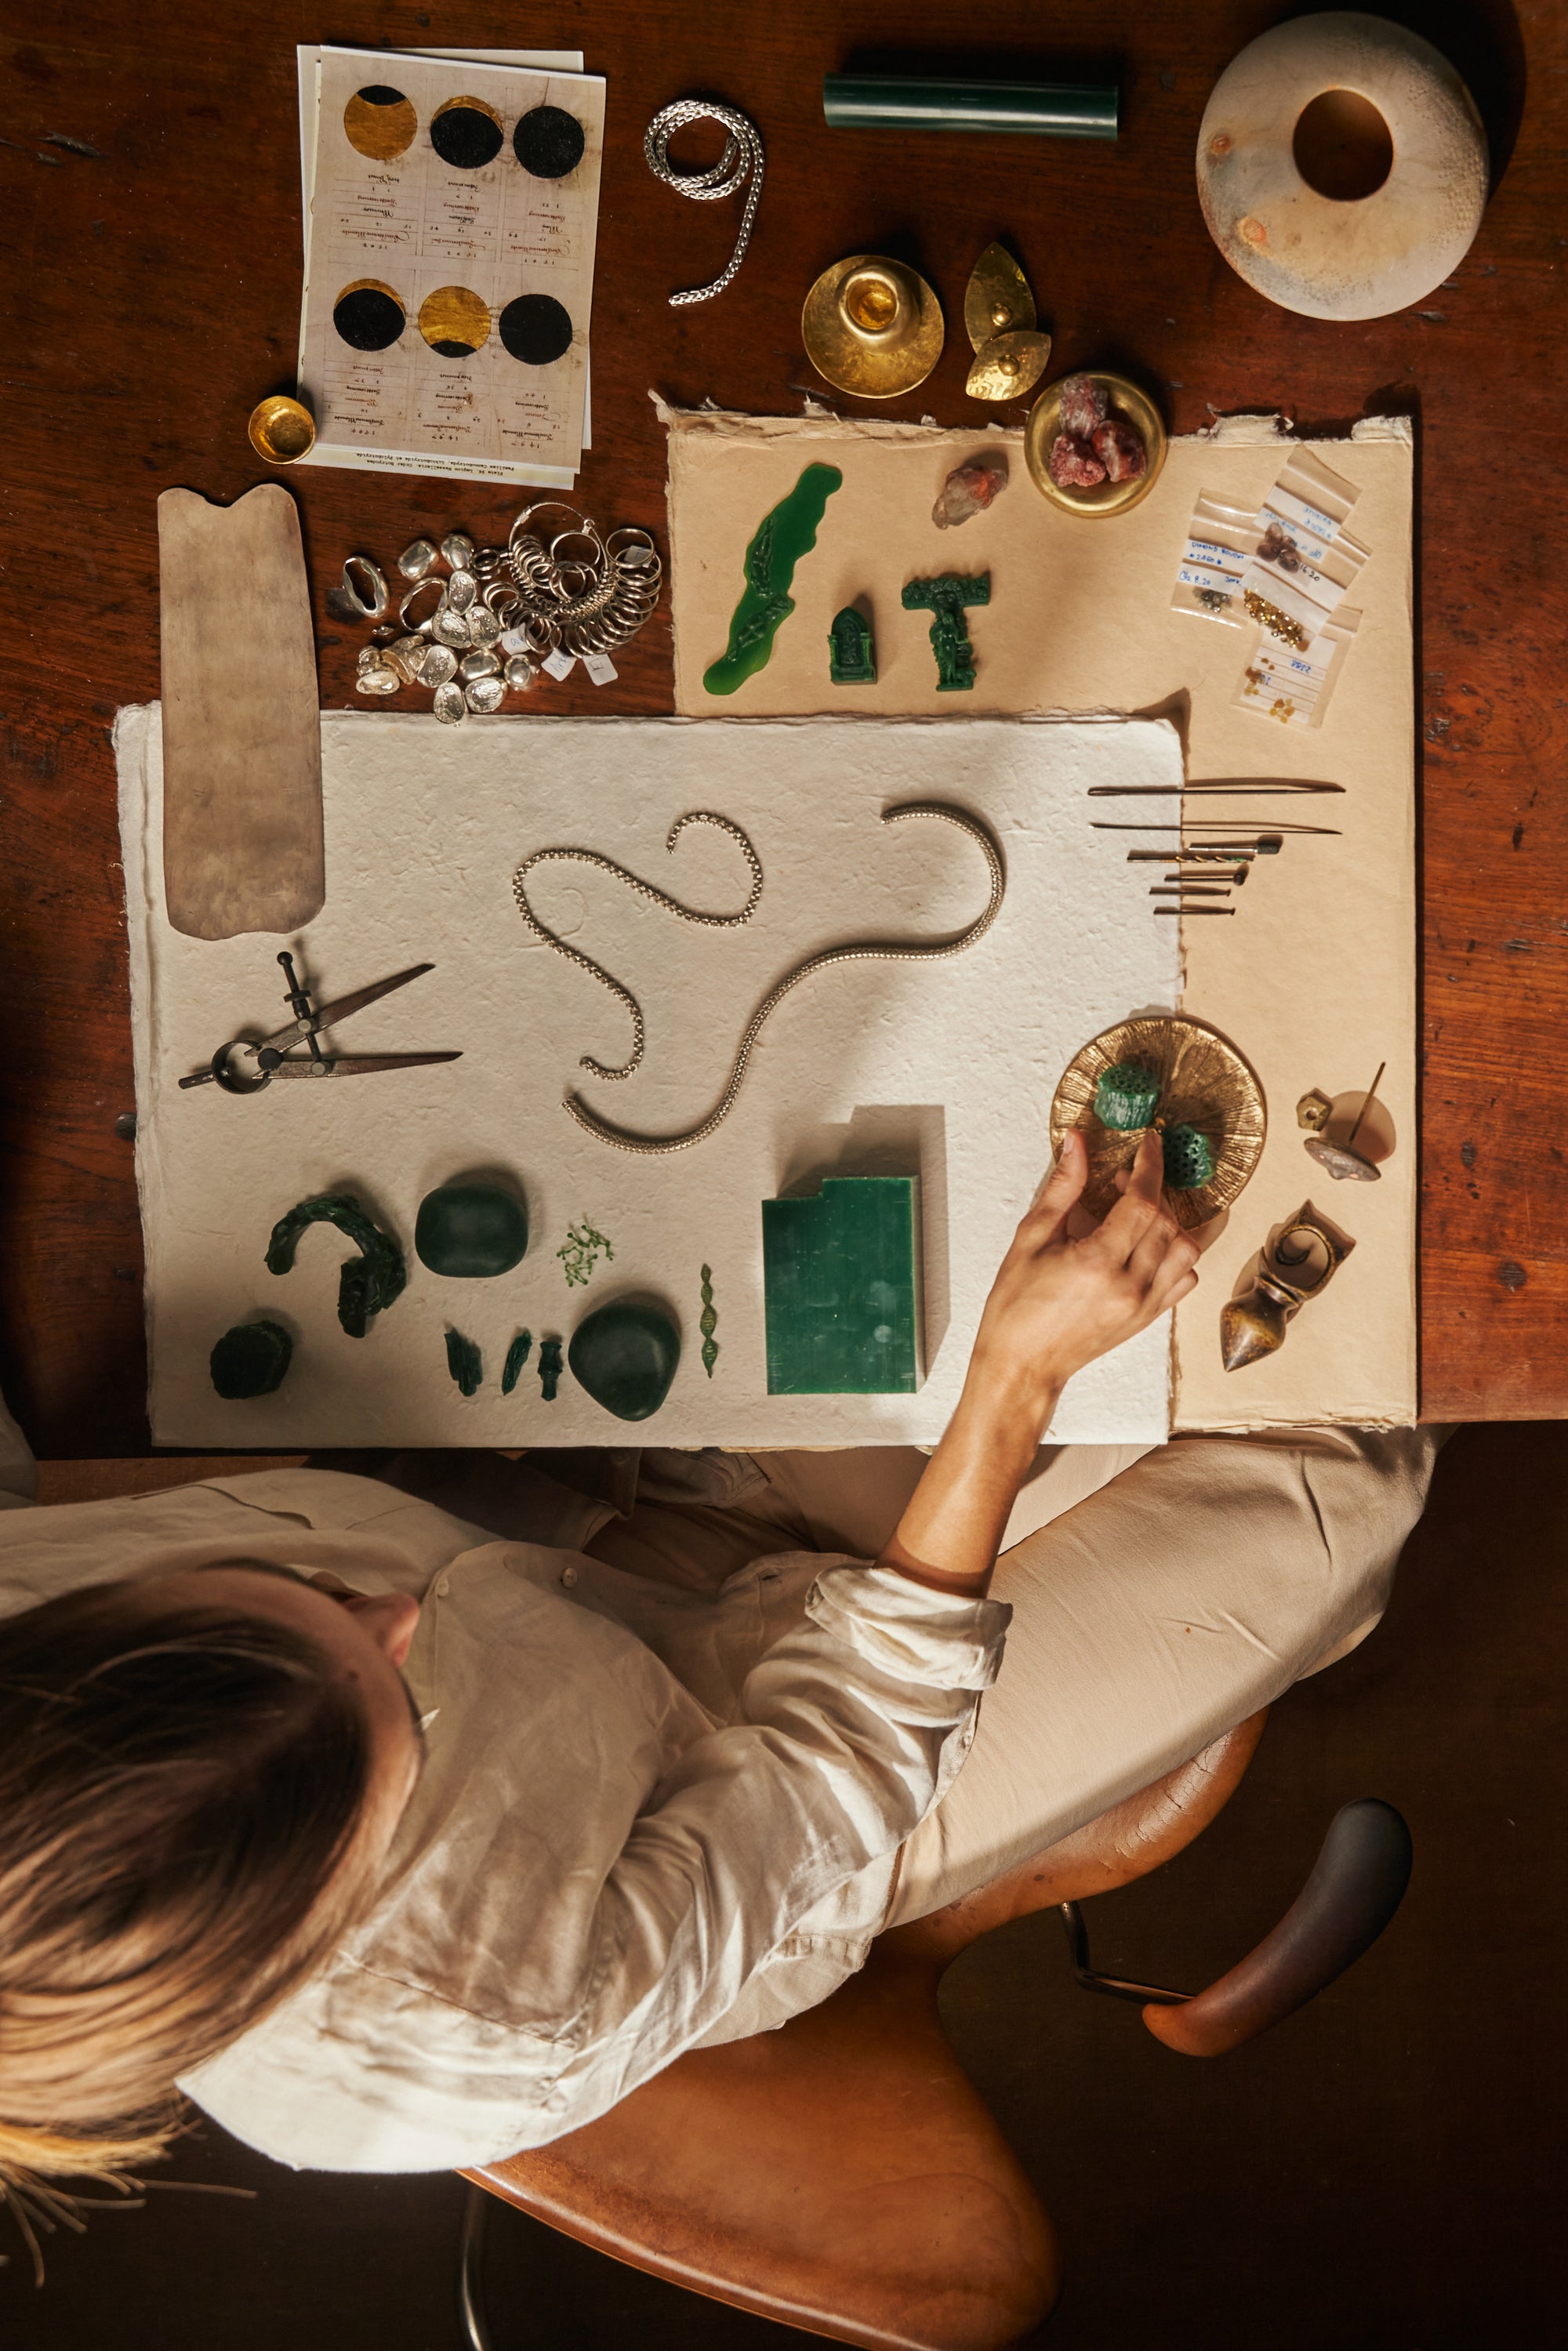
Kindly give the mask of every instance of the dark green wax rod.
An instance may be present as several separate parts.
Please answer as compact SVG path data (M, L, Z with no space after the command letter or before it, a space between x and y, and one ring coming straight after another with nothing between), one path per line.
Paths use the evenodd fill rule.
M823 113L828 127L1117 139L1120 94L1116 86L952 80L895 76L828 75L823 82Z
M841 486L842 474L834 466L814 462L804 468L792 490L764 517L747 547L744 567L746 585L732 618L727 652L708 667L704 676L705 690L715 695L729 695L768 663L777 629L796 607L789 592L797 562L813 548L829 496Z

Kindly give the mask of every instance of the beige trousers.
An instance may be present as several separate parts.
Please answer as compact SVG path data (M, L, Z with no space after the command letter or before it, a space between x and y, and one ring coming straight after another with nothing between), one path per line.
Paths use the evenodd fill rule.
M1000 1679L984 1699L972 1750L949 1794L907 1843L889 1924L918 1917L977 1887L1181 1763L1303 1677L1351 1650L1384 1612L1402 1544L1421 1513L1442 1430L1334 1428L1180 1438L1157 1447L1045 1447L1013 1514L992 1591L1014 1609ZM915 1447L768 1454L729 1458L730 1495L707 1503L691 1500L681 1458L645 1453L640 1498L629 1517L603 1528L586 1547L632 1572L707 1590L762 1552L803 1548L874 1557L894 1529L926 1461Z

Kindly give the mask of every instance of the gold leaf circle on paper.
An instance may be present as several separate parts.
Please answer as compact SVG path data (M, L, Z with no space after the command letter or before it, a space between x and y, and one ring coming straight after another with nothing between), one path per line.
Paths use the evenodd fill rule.
M417 318L422 339L441 356L457 359L473 356L486 343L492 327L488 306L477 293L461 286L444 286L431 292L423 302Z
M1143 1133L1104 1127L1093 1110L1099 1080L1117 1063L1141 1064L1160 1079L1161 1090L1155 1123L1162 1127L1185 1122L1206 1134L1213 1151L1216 1169L1210 1182L1187 1191L1166 1191L1168 1204L1178 1223L1188 1229L1204 1224L1236 1201L1255 1171L1267 1134L1267 1112L1261 1084L1247 1061L1221 1032L1186 1017L1155 1015L1128 1019L1089 1040L1070 1061L1056 1089L1050 1115L1051 1147L1059 1155L1065 1134L1075 1128L1084 1135L1090 1169L1082 1204L1094 1216L1103 1216L1119 1197L1114 1180L1118 1169L1132 1167Z
M371 161L388 162L395 160L411 145L417 130L417 115L412 103L401 91L388 85L369 84L357 90L346 103L343 119L345 134L354 150Z

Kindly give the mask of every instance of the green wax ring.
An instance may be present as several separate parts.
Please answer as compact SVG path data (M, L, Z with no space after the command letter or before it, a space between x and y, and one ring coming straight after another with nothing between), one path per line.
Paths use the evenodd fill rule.
M289 1368L293 1342L287 1330L271 1320L259 1320L232 1327L214 1345L210 1354L210 1373L214 1387L220 1396L231 1400L253 1399L277 1391Z
M680 1336L671 1318L657 1310L622 1300L605 1306L588 1315L572 1334L567 1358L574 1376L594 1400L620 1419L632 1422L647 1418L663 1405L674 1376L681 1351Z
M1163 1136L1164 1172L1166 1184L1174 1190L1192 1190L1211 1182L1215 1170L1214 1154L1207 1135L1188 1123L1179 1123L1166 1129Z
M1157 1075L1140 1065L1119 1062L1105 1071L1097 1081L1094 1102L1095 1113L1105 1127L1118 1132L1145 1129L1151 1123L1159 1098L1160 1083Z
M526 1209L514 1194L497 1186L476 1183L445 1184L426 1196L420 1207L415 1228L415 1249L420 1259L434 1273L451 1278L489 1278L506 1273L520 1261L528 1247L528 1225Z

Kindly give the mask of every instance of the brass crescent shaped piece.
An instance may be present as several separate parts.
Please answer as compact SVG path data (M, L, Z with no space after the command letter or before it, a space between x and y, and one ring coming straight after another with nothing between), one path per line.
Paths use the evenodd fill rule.
M536 852L519 865L513 877L513 891L524 922L536 937L599 979L625 1006L633 1022L632 1051L622 1066L611 1067L586 1054L580 1064L605 1081L628 1078L641 1063L645 1047L645 1025L640 1005L631 992L596 963L551 932L531 909L527 893L527 877L537 866L554 862L573 862L590 865L621 878L636 893L688 922L705 927L733 927L748 922L763 891L763 872L752 843L738 825L716 812L698 810L681 815L666 837L666 851L672 853L686 826L708 824L729 834L737 843L750 869L753 883L743 907L734 914L714 914L690 909L601 853L579 848L552 848Z
M1262 1153L1268 1122L1263 1090L1252 1068L1227 1038L1208 1025L1180 1015L1138 1017L1118 1024L1087 1042L1072 1058L1057 1086L1050 1118L1051 1147L1059 1155L1065 1133L1075 1127L1083 1134L1090 1164L1082 1203L1092 1215L1103 1215L1118 1198L1114 1179L1118 1169L1132 1165L1143 1132L1109 1129L1101 1123L1094 1108L1098 1081L1117 1063L1141 1064L1159 1078L1158 1120L1194 1125L1208 1138L1215 1161L1214 1176L1207 1185L1166 1194L1170 1209L1183 1228L1197 1228L1231 1205L1249 1183Z
M758 1035L774 1008L802 981L835 965L865 960L934 960L961 954L978 942L993 924L1004 900L1006 881L1000 852L987 828L967 811L941 803L908 803L883 811L882 822L893 824L921 818L938 819L967 833L981 851L988 869L989 884L987 904L978 916L963 931L946 939L919 942L883 941L852 942L820 952L802 962L774 985L753 1013L741 1038L726 1086L715 1108L695 1126L674 1136L655 1137L629 1133L601 1122L577 1094L568 1093L562 1105L584 1130L619 1149L640 1155L658 1155L692 1147L715 1132L727 1115L738 1094ZM604 979L608 977L570 949L564 950ZM612 988L629 1003L628 994L611 980ZM628 1071L601 1071L616 1077Z

